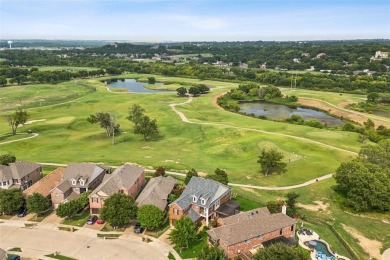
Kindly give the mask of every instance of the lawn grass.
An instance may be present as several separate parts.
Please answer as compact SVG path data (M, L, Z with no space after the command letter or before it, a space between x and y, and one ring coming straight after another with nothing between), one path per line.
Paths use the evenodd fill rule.
M234 200L240 203L240 211L247 211L262 207L264 205L259 202L255 201L255 199L249 199L239 195L235 197Z
M90 215L90 212L87 210L81 213L81 214L70 219L64 219L61 224L68 225L76 226L81 227L85 225L87 220Z
M9 251L18 252L22 252L22 249L19 247L15 247L8 250Z
M97 237L106 238L118 238L123 234L113 234L101 233L97 233Z
M145 233L147 235L157 238L159 237L168 230L170 226L168 218L158 229L154 230L146 230Z
M4 219L7 220L11 219L14 215L1 214L0 217L0 219Z
M175 260L176 259L172 253L170 252L169 251L168 258L170 260Z
M117 227L115 228L113 227L108 223L107 222L101 230L103 232L112 232L110 231L124 232L128 226L122 227Z
M174 247L174 248L179 255L184 259L191 258L196 258L200 253L205 245L207 245L207 234L205 233L202 237L201 239L193 241L189 243L189 247L184 249L178 248L179 247Z
M55 253L46 255L44 256L55 259L64 260L78 260L74 258L73 258L58 254L53 254Z

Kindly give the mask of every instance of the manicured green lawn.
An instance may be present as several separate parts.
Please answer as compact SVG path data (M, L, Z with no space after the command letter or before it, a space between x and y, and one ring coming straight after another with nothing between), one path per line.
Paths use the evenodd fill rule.
M191 258L195 258L199 255L202 250L202 249L207 243L207 234L205 234L200 240L192 241L187 249L181 249L177 247L174 248L179 255L184 259Z
M90 215L89 211L87 210L80 215L81 216L76 216L71 219L66 219L60 224L76 226L81 227L85 225L87 220Z
M233 199L236 201L240 203L240 211L247 211L262 207L264 205L260 203L253 200L248 199L241 196L237 196Z
M8 250L9 251L18 252L22 252L22 249L19 247L15 247Z
M55 259L64 260L77 260L77 259L65 256L59 254L55 255L53 252L53 254L45 255L47 257Z

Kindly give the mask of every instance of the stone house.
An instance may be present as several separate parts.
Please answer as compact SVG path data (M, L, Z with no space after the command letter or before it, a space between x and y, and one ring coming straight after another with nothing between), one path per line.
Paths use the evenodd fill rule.
M90 214L99 214L104 204L104 200L106 199L115 193L119 192L127 195L131 195L134 199L145 183L145 173L144 169L135 165L126 164L119 167L92 192L89 196Z
M177 182L178 181L170 176L166 177L160 176L155 178L151 178L145 187L139 195L136 201L139 207L140 206L149 204L157 207L163 211L166 210L168 202L168 198L171 193Z
M81 194L89 190L93 190L102 183L104 176L108 173L109 169L101 166L94 163L70 163L65 170L62 178L60 183L50 191L52 203L55 208L60 204L67 201L77 198Z
M214 180L197 177L192 177L190 181L187 185L181 196L169 205L169 214L170 224L174 225L175 221L184 215L189 216L193 222L201 222L208 225L210 220L215 220L219 217L225 217L236 213L239 205L238 203L231 201L231 188Z
M219 246L228 254L229 258L233 258L239 256L247 258L251 258L252 254L272 241L294 241L296 221L283 213L271 214L268 209L264 207L241 213L222 219L221 220L221 226L207 231L209 238L209 242Z
M36 163L24 161L17 161L8 165L0 165L0 188L4 189L8 189L12 186L14 188L19 188L23 191L41 179L43 175L42 171L43 171L42 165Z

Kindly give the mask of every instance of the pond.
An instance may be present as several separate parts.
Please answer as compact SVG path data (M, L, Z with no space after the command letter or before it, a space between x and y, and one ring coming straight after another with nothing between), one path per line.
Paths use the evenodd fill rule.
M239 112L250 115L253 114L256 116L264 116L271 120L282 121L289 118L293 115L297 115L301 116L303 120L307 120L314 119L319 121L330 126L338 126L343 125L343 122L338 118L329 115L324 112L302 107L292 108L285 105L277 104L262 102L241 102Z
M122 79L124 80L118 79L120 80L111 80L111 82L106 84L109 86L113 88L118 88L127 89L129 93L130 92L137 93L166 93L171 92L173 91L163 90L154 90L146 88L144 86L149 84L145 82L139 82L135 79ZM155 85L159 85L162 86L165 84L156 82Z

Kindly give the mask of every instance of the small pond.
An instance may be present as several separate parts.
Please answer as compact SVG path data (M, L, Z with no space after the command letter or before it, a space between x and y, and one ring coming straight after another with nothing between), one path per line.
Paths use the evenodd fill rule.
M130 92L137 93L164 93L171 92L173 91L163 90L156 90L148 89L143 86L148 85L148 83L144 82L139 82L135 80L137 79L119 79L117 80L111 80L111 82L107 83L107 85L113 88L118 88L127 89L129 93ZM163 87L164 83L157 83L156 81L155 85L159 85Z
M239 112L250 115L253 114L256 116L264 116L271 120L282 121L289 118L293 115L300 115L303 120L315 119L329 126L336 126L343 125L343 122L338 118L329 115L324 112L302 107L292 108L285 105L268 103L264 102L240 102L240 110Z

